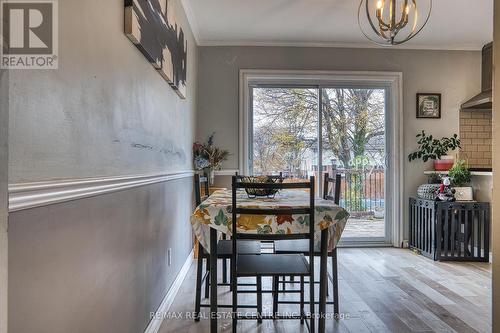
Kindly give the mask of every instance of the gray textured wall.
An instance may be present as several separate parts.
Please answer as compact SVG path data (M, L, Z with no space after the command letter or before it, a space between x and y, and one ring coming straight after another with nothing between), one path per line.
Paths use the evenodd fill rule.
M480 91L480 52L376 49L305 48L293 47L200 47L199 77L198 140L204 140L212 131L216 131L216 144L228 149L233 154L223 167L227 169L238 169L238 101L239 69L274 69L372 71L398 71L403 72L404 123L403 127L404 157L416 147L415 135L422 129L439 136L448 136L458 132L459 122L459 107L461 103ZM416 119L416 92L442 92L442 120ZM410 195L415 195L417 186L426 180L423 171L431 167L420 162L404 162L405 184L405 203ZM226 184L228 179L219 179L220 184Z
M173 1L177 6L178 17L188 39L188 98L182 101L124 34L124 0L119 0L65 0L59 2L59 70L43 70L15 71L11 74L10 106L10 156L9 181L13 183L32 180L145 173L172 170L191 169L191 146L194 130L196 95L197 50L179 0Z
M149 313L156 310L192 248L190 225L186 219L192 208L187 198L191 199L192 179L182 179L50 206L17 212L11 215L9 233L9 333L37 332L42 333L134 333L143 332L149 321ZM172 265L167 267L166 254L167 248L172 248Z
M11 71L10 93L9 152L9 183L105 176L116 176L191 170L191 149L195 128L198 51L179 0L174 0L177 15L188 39L188 88L186 100L181 100L124 34L124 0L59 0L59 70ZM142 332L148 324L150 312L156 310L192 248L192 240L189 216L192 209L192 179L176 180L64 203L11 213L9 217L9 333L42 332L58 333L77 332ZM172 266L167 266L167 248L172 248ZM0 186L3 180L4 173L0 171Z
M7 238L8 216L8 197L7 193L8 175L8 118L9 114L8 103L8 84L9 72L4 70L0 70L0 333L7 333L7 285L8 251Z

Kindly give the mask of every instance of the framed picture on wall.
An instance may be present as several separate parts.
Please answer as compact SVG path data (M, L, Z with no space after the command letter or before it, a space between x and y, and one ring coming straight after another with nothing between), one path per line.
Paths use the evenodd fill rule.
M441 118L441 94L437 93L417 93L416 102L417 106L416 114L417 118L424 118L437 119Z
M179 2L172 0L125 0L125 34L164 79L182 99L186 99L187 83L187 40L182 29L178 23L174 6Z

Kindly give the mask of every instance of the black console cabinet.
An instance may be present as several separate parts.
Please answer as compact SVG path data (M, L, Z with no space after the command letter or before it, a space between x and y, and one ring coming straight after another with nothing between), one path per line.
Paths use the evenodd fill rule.
M437 202L430 200L410 198L410 248L419 251L424 255L435 260L474 261L489 262L490 243L490 203L464 202Z

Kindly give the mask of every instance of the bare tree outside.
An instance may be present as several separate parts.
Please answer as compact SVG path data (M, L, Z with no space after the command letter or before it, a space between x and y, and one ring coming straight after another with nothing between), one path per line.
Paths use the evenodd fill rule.
M311 162L303 159L314 157L317 148L318 100L318 89L280 88L259 88L254 90L253 172L260 174L282 172L289 172L293 174L304 174L308 170L301 169ZM322 89L323 106L322 110L323 122L323 148L324 161L328 165L332 159L338 161L339 166L346 168L351 167L356 157L369 157L375 164L382 165L384 158L384 138L385 134L384 117L385 102L383 90L367 89Z
M365 89L323 89L323 107L322 111L323 119L323 143L324 155L338 160L340 166L347 168L360 163L353 163L354 158L369 158L372 164L383 166L384 157L385 115L385 99L383 90Z
M318 91L314 89L266 88L254 89L254 102L253 161L253 170L255 174L270 174L280 172L296 177L307 176L307 172L314 157L311 152L317 151Z
M263 88L253 88L253 159L252 170L254 174L275 174L281 172L288 178L304 178L311 175L319 176L319 172L340 172L343 176L341 203L356 218L364 219L373 217L377 211L383 211L385 192L384 188L385 160L385 90L381 89L299 88ZM322 170L318 170L318 148L322 151ZM322 127L320 132L318 126L318 118L321 113ZM318 147L318 137L322 135L322 146ZM319 93L322 99L322 110L319 109ZM383 237L384 231L380 228Z

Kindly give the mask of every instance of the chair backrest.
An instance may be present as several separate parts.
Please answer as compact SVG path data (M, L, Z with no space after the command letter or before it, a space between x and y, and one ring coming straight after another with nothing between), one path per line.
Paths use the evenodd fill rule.
M270 179L280 180L283 181L283 175L280 171L278 175L265 175ZM241 180L248 176L243 175L239 175L239 173L237 172L235 172L235 176L236 176L238 180Z
M236 256L237 252L237 245L236 243L238 239L250 239L268 241L268 240L291 239L309 239L310 249L311 253L314 252L314 237L315 225L314 221L315 193L314 189L315 185L315 178L311 176L309 181L305 182L289 183L253 183L245 182L236 175L232 179L232 225L233 255ZM307 233L299 234L262 234L238 233L237 222L238 215L272 215L276 216L293 215L309 215L309 229ZM240 189L267 189L272 190L305 189L309 189L309 202L307 207L287 208L256 208L238 207L237 191Z
M210 192L208 177L204 176L200 176L199 174L195 174L194 178L195 192L195 200L196 206L199 206L203 200L207 198L209 196ZM204 192L202 196L201 187L203 186Z
M333 200L336 205L340 204L341 184L341 174L337 173L336 175L335 173L335 178L331 178L327 172L324 176L323 197L326 200ZM333 183L334 185L334 189L333 187L334 195L334 196L329 195L329 185Z

